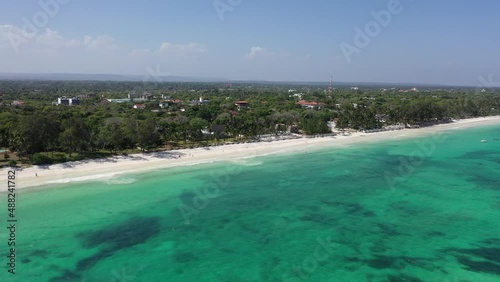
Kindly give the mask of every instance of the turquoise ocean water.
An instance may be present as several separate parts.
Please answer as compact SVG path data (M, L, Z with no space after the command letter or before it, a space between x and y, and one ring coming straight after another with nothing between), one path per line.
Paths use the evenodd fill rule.
M312 152L252 158L232 163L219 163L164 170L137 175L124 175L112 180L55 185L49 188L18 191L17 201L16 258L16 275L7 273L8 237L4 227L0 235L0 254L3 259L0 281L219 281L223 282L252 281L500 281L500 140L500 126L480 128L448 131L442 134L415 139L397 139L376 143L355 145ZM0 193L0 220L7 222L7 196ZM18 172L18 181L22 181L23 173Z

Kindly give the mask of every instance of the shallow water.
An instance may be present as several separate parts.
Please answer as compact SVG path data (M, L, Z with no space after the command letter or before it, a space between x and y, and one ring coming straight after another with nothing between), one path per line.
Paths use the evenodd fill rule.
M165 170L93 182L62 184L44 190L34 189L19 192L17 200L17 254L16 275L8 274L6 268L0 272L0 281L451 281L500 281L500 140L500 126L474 129L452 130L442 134L416 139L395 139L383 143L361 144L309 153L262 157L226 164L214 164ZM0 255L5 258L8 254L6 232L0 234ZM0 194L0 203L6 206L6 194ZM6 219L6 208L1 208L0 219ZM17 178L22 182L22 171Z

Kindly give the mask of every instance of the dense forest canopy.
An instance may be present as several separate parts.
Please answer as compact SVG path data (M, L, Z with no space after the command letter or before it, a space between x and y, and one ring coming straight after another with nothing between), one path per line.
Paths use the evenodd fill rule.
M332 133L328 125L334 123L337 129L367 130L398 124L406 126L434 124L451 119L476 117L500 114L500 90L476 88L427 88L366 86L362 87L338 87L331 89L325 84L222 83L174 83L91 81L20 81L0 81L0 148L7 148L28 162L43 163L68 160L75 155L104 152L115 153L130 150L151 150L159 147L166 148L189 147L212 144L224 139L236 142L252 140L258 135L291 133L313 134ZM81 105L73 106L56 105L57 98L64 97L80 97ZM145 98L138 109L137 102L126 100L122 103L113 103L107 99L130 99L129 95Z

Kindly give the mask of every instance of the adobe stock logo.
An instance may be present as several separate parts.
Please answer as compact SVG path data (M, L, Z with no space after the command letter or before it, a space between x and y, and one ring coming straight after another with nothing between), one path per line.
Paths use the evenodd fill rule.
M321 264L327 261L330 257L334 255L334 249L331 247L332 243L332 239L330 235L325 240L318 238L316 240L318 244L316 246L313 253L309 256L305 257L300 265L294 265L291 272L286 274L282 275L282 282L294 282L309 281L309 276L315 272Z
M150 81L150 78L152 78L154 83L162 83L164 78L170 75L170 73L161 71L160 66L160 64L156 64L156 69L154 69L150 66L147 66L146 68L147 74L143 79L143 83L146 83Z
M382 29L388 27L392 21L394 15L398 15L402 12L404 8L399 0L390 0L387 5L387 8L383 10L377 12L372 10L370 13L374 19L365 24L364 29L362 29L357 26L354 29L355 35L353 39L353 44L346 43L345 41L340 44L340 48L347 62L350 63L352 62L352 56L355 54L360 54L362 50L369 46L373 38L377 37L381 33Z
M480 83L479 87L494 88L499 88L500 86L500 81L495 81L493 78L493 74L489 74L486 78L482 76L478 77L478 79Z
M477 78L479 83L476 85L474 93L476 94L490 93L493 89L500 88L500 80L495 80L493 74L488 74L490 75L484 76L482 75Z
M17 55L20 52L19 48L22 44L26 44L32 39L39 33L41 29L45 28L48 24L51 18L53 18L59 13L61 5L66 5L72 0L41 0L37 2L41 9L32 15L31 19L24 17L22 18L23 24L22 28L20 33L16 33L12 32L8 34L9 40L14 51Z
M236 7L242 4L243 0L214 0L213 3L214 8L221 22L225 20L224 14L228 12L233 12Z

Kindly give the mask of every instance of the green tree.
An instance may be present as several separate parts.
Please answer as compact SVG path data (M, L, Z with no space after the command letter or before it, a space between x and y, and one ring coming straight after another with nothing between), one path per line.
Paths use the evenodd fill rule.
M147 119L139 122L139 125L137 129L137 142L140 147L142 151L149 150L157 147L160 140L155 120L152 117Z
M202 131L203 130L208 126L208 122L201 118L198 117L191 119L189 123L190 132L190 136L193 141L200 141L204 139L204 135Z
M328 127L327 123L321 115L317 112L313 110L309 110L304 113L301 120L301 124L300 125L302 130L307 134L316 134L327 133L331 132L329 128Z
M105 119L102 125L99 130L98 143L102 149L108 149L112 151L118 151L124 147L123 140L123 136L124 136L122 124L123 124L123 119L113 117Z
M73 152L81 152L85 147L88 143L89 133L88 129L86 125L81 117L73 117L63 122L63 130L60 136L60 142L65 151L69 153L70 158Z

